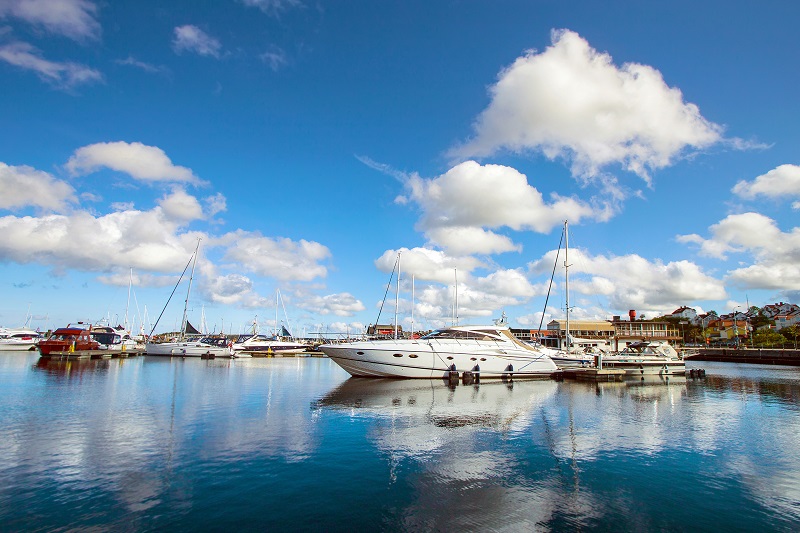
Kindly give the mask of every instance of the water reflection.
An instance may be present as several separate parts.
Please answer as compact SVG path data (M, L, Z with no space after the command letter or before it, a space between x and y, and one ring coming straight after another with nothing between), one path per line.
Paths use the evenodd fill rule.
M43 371L49 375L70 378L74 378L86 373L91 373L103 371L108 371L110 364L110 360L106 359L91 359L87 358L81 359L62 359L46 357L40 357L32 368L39 371Z

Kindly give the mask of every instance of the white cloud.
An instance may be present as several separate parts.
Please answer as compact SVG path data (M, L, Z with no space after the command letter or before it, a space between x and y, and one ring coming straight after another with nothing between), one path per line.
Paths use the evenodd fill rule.
M0 218L0 259L24 264L39 263L56 269L73 268L85 271L110 271L121 267L126 271L131 268L156 272L171 273L182 271L196 244L195 236L177 233L178 225L163 216L160 207L149 211L120 211L97 217L83 211L68 215L51 215L40 217L23 217L7 216Z
M177 54L184 51L193 52L203 56L211 56L216 58L220 58L221 44L217 39L210 36L199 28L193 25L186 25L174 28L174 33L173 48Z
M729 281L748 289L776 289L784 291L800 291L800 227L795 227L789 232L782 232L774 220L759 213L750 212L736 215L731 215L709 228L712 236L708 240L696 235L680 236L679 242L699 244L701 254L722 259L733 253L747 253L755 259L752 265L729 271L727 276Z
M649 66L631 63L616 68L609 55L592 49L589 43L571 30L553 31L551 46L541 53L529 52L500 73L498 82L491 88L491 102L476 121L474 138L451 152L458 157L481 157L491 155L503 148L515 151L540 150L549 158L563 157L571 159L573 175L589 178L596 176L604 166L616 163L649 181L649 172L670 165L684 150L704 148L721 140L721 127L703 118L696 105L684 102L681 90L667 86L660 72Z
M69 184L56 179L48 173L26 166L10 166L0 161L0 209L6 209L11 210L30 206L56 212L65 210L69 204L77 203L76 192Z
M528 184L526 176L507 166L495 165L481 165L473 161L467 161L456 166L437 178L428 180L415 176L409 177L406 184L410 192L410 198L422 208L423 214L417 225L432 242L458 254L479 253L487 254L508 251L519 251L520 247L512 242L510 238L484 228L496 229L504 226L516 231L529 230L545 233L568 218L576 223L584 218L600 215L590 206L580 200L552 195L548 204L537 189Z
M96 18L98 9L94 3L86 0L1 0L0 5L0 17L14 17L25 21L33 25L42 27L53 33L65 36L78 41L99 38L101 28Z
M262 54L258 57L267 64L273 71L277 71L287 63L286 53L281 49L277 47L274 47Z
M765 196L771 198L780 199L790 197L800 197L800 166L788 164L783 164L763 175L756 177L754 181L750 182L742 180L737 183L732 190L734 194L747 199L752 199L758 196Z
M454 282L456 271L464 280L472 270L485 265L475 257L464 256L451 256L441 251L425 248L418 248L408 249L404 248L400 250L401 262L400 267L402 280L410 281L412 275L418 280L434 281L450 285ZM375 266L381 271L388 273L394 269L397 257L398 250L386 250L375 262Z
M103 81L103 77L100 72L85 66L69 62L56 62L47 60L42 57L40 51L28 43L20 42L13 42L0 47L0 60L4 61L17 67L35 72L42 80L58 88L67 90L80 85L94 83Z
M726 293L722 282L704 273L698 265L688 261L679 261L664 263L658 260L651 261L635 254L611 257L590 255L580 249L570 249L570 299L576 298L581 294L593 297L600 295L608 297L609 308L619 310L635 309L652 314L669 312L688 301L703 300L716 300L724 298ZM530 264L531 271L540 273L552 271L556 252L552 251L537 261ZM563 269L556 271L558 277L563 278Z
M296 241L286 238L275 238L265 237L258 233L240 230L221 237L220 242L230 243L223 259L238 263L241 269L285 281L293 280L300 281L307 281L327 276L327 268L318 263L331 255L328 248L316 242L303 240Z
M187 223L191 221L204 218L203 210L198 200L194 196L187 194L183 189L175 189L170 194L163 197L157 202L166 217L180 223Z
M129 143L122 141L117 142L97 143L79 148L67 162L66 167L70 174L74 176L90 174L104 167L129 174L133 178L146 182L156 182L161 181L197 184L202 183L190 169L175 165L159 147L145 145L138 142Z
M138 68L146 72L155 74L160 73L164 74L169 72L169 70L166 66L155 65L145 62L138 60L132 56L129 55L126 59L122 60L115 60L115 63L122 65L131 66Z
M333 294L322 296L309 296L298 302L297 306L310 311L322 315L348 316L352 316L356 313L363 311L365 307L362 302L350 294L346 293Z

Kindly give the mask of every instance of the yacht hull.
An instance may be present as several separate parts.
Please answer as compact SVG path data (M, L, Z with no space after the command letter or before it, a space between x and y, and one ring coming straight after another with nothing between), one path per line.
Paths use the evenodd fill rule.
M202 357L206 356L223 357L230 357L234 354L229 347L223 347L208 345L203 343L191 342L168 342L164 343L147 343L145 349L147 355L160 356L191 357Z
M448 378L454 370L460 374L471 372L481 378L526 378L548 377L558 370L550 358L545 355L529 350L504 346L500 343L473 340L453 342L426 342L422 340L400 340L396 341L370 341L322 345L319 349L351 375L363 377L415 378L419 379Z

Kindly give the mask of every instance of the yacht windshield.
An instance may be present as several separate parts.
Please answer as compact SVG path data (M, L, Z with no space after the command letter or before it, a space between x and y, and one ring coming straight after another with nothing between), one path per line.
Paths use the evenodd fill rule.
M464 339L479 340L497 340L496 336L489 332L472 331L448 329L443 330L436 330L422 337L422 338L427 340L434 339L438 340L447 339L456 339L460 340Z

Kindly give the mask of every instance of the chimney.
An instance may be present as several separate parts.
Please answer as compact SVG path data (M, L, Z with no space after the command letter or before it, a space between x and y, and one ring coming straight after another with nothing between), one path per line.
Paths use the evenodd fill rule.
M636 320L636 311L634 310L629 310L629 318L631 322L632 322Z

